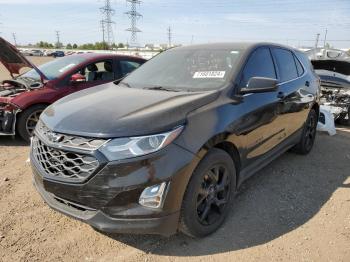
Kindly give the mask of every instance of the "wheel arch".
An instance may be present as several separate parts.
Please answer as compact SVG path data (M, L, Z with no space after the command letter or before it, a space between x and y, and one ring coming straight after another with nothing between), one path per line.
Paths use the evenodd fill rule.
M202 147L199 151L197 155L202 159L208 152L210 149L215 148L220 149L226 152L232 159L235 165L236 173L236 185L239 185L239 181L241 166L241 156L240 156L238 148L234 142L228 140L228 136L230 136L226 133L224 133L216 135L208 140Z
M21 111L17 114L17 118L27 110L33 107L40 106L42 105L47 107L48 106L52 104L44 102L42 103L38 103L30 104L30 105L26 107L21 109Z
M44 106L46 107L50 105L50 103L35 103L37 104L33 104L23 109L19 112L16 115L15 123L15 127L14 132L15 130L16 135L20 134L19 127L20 129L20 120L23 114L28 110L34 107L40 106Z

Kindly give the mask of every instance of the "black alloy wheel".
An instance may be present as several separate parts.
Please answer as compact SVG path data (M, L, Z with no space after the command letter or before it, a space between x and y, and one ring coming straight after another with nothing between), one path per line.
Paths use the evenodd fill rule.
M222 215L230 196L230 184L231 186L229 172L225 165L217 164L207 171L202 178L202 182L199 190L197 194L197 213L199 222L204 225L210 225L214 223Z
M308 117L304 125L300 141L299 142L293 149L294 153L305 155L309 153L312 149L314 144L317 132L318 115L314 109L311 109L309 113Z
M316 114L310 114L308 121L306 124L305 139L305 146L307 151L311 151L312 148L315 140L316 134L317 123L317 119Z
M231 156L223 150L216 148L212 148L200 162L192 175L185 192L181 209L180 218L180 223L179 227L182 232L192 237L203 237L216 231L224 221L232 205L233 196L236 189L236 173L235 164Z

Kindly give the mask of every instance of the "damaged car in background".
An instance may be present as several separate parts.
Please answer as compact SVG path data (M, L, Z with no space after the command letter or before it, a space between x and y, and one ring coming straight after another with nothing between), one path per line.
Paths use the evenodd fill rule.
M321 101L322 107L332 113L335 121L341 124L350 124L350 56L344 51L335 49L331 49L317 48L318 49L313 49L307 52L308 56L312 63L316 73L318 74L321 80ZM321 114L320 117L320 122L325 125L325 115Z
M0 61L10 73L12 79L6 80L0 82L0 135L13 135L17 134L25 140L29 141L32 134L41 114L46 107L61 98L65 96L81 90L120 79L147 61L141 58L129 56L123 56L112 54L88 54L74 55L58 59L37 67L28 60L12 45L2 38L0 38ZM20 71L24 68L32 69L22 75Z

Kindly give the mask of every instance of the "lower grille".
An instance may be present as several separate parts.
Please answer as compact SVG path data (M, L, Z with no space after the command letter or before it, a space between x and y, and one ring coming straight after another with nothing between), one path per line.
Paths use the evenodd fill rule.
M91 155L87 155L74 152L70 152L57 149L48 146L41 141L37 137L33 137L32 144L32 152L33 156L48 176L55 178L66 180L73 182L82 182L95 172L98 167L99 163L97 159Z

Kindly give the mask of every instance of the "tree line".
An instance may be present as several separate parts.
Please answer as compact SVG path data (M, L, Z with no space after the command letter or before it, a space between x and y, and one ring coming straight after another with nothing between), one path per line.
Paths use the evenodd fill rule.
M97 42L95 43L89 43L80 45L68 43L65 47L67 49L71 49L90 50L106 50L120 48L124 48L128 46L121 43L117 43L119 44L113 43L113 44L109 46L106 42ZM34 47L43 48L49 49L54 48L62 48L62 45L54 44L43 41L39 41Z

